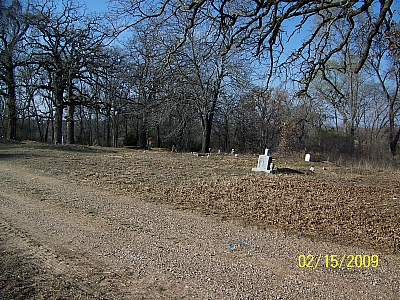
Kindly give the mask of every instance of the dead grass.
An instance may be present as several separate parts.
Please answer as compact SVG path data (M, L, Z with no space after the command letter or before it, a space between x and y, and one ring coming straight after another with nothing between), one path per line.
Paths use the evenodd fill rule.
M256 166L258 156L246 155L233 156L212 154L209 158L194 156L187 153L179 154L163 151L148 151L125 149L88 148L75 151L73 147L57 146L55 151L54 147L25 145L18 148L0 148L3 154L13 152L21 155L6 158L32 168L82 184L93 185L128 195L133 199L140 194L149 202L166 203L178 209L191 209L207 215L214 215L222 219L230 218L240 220L245 223L262 227L271 226L283 229L294 234L304 235L348 245L359 245L376 250L392 253L398 252L396 239L400 234L400 200L394 200L400 197L400 172L395 169L382 167L377 169L363 162L353 165L342 165L338 162L306 162L298 156L276 156L272 153L275 166L281 170L293 170L293 172L280 172L273 174L251 172L251 168ZM314 172L308 171L312 165Z

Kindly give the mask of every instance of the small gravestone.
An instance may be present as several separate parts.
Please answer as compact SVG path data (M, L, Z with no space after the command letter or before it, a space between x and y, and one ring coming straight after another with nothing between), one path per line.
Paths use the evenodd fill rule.
M273 168L272 159L269 155L269 149L266 149L264 155L259 155L257 168L252 168L252 171L258 172L263 171L261 172L271 173L273 172Z
M305 160L306 162L310 162L311 160L311 155L310 154L306 154L305 156Z

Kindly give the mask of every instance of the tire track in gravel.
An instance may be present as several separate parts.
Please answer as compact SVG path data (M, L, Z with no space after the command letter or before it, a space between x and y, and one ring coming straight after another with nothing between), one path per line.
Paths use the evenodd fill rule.
M380 255L380 266L376 269L348 269L336 270L319 267L315 269L300 269L297 265L297 255L304 253L326 254L369 253L362 249L346 247L301 238L268 229L264 231L249 227L243 227L235 221L222 221L198 215L194 212L173 210L168 206L144 202L139 193L135 199L49 177L42 173L36 173L0 160L0 226L2 250L6 257L32 262L37 267L36 274L27 276L29 285L36 283L35 287L26 298L44 297L51 298L58 293L62 295L70 293L71 298L102 299L187 299L320 299L398 299L400 295L400 257L392 255ZM255 247L237 245L234 251L227 249L227 242L244 240ZM6 299L13 291L7 288L7 277L2 279L2 291ZM53 285L47 291L42 283L50 279ZM9 269L9 279L13 276Z

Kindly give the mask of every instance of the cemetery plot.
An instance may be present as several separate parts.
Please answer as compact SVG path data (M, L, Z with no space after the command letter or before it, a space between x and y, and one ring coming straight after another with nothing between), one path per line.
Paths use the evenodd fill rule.
M27 145L4 147L0 146L0 193L1 199L0 222L0 249L2 253L0 295L8 299L31 298L142 299L203 297L205 289L219 299L232 292L262 299L272 290L288 300L302 283L313 285L301 292L301 299L309 299L317 294L327 300L340 289L349 298L357 297L361 292L370 299L383 294L397 300L400 251L399 226L399 171L355 172L333 164L311 162L315 170L312 176L304 175L311 164L299 158L275 157L279 170L296 170L300 173L280 172L273 174L250 171L258 161L257 156L225 154L205 156L169 152L78 147ZM378 255L382 267L354 273L339 269L333 276L330 269L308 270L305 274L295 261L302 255L329 255L333 253ZM289 278L285 289L277 278ZM371 278L378 278L379 286L371 286Z
M265 174L261 172L252 172L252 168L258 163L264 171L271 158L259 159L255 156L214 154L200 158L191 154L155 151L146 151L123 149L88 148L83 150L79 147L66 148L36 147L31 146L11 149L13 162L24 165L44 173L51 175L123 194L130 195L133 199L139 195L147 201L159 203L166 203L181 209L194 209L204 214L210 214L224 218L239 218L249 224L279 227L291 232L351 245L363 245L375 249L390 252L399 251L395 238L400 234L400 201L396 200L400 194L400 177L398 171L373 171L348 169L328 162L305 162L303 158L274 157L278 174ZM306 176L312 166L312 176ZM281 170L294 170L297 172L285 172Z

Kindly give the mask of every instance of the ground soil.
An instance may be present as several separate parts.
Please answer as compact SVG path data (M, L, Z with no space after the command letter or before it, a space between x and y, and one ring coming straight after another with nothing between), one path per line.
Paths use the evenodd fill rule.
M400 171L383 169L347 168L328 161L306 163L301 157L272 156L278 172L274 174L250 172L257 164L257 156L213 154L209 157L183 153L74 146L51 146L34 143L14 144L0 143L0 299L302 299L400 299ZM350 258L357 254L363 255L364 265L358 268ZM308 255L307 262L315 268L298 267L300 255ZM364 260L373 255L379 258L378 267L374 268ZM332 255L338 256L341 267L332 267Z

